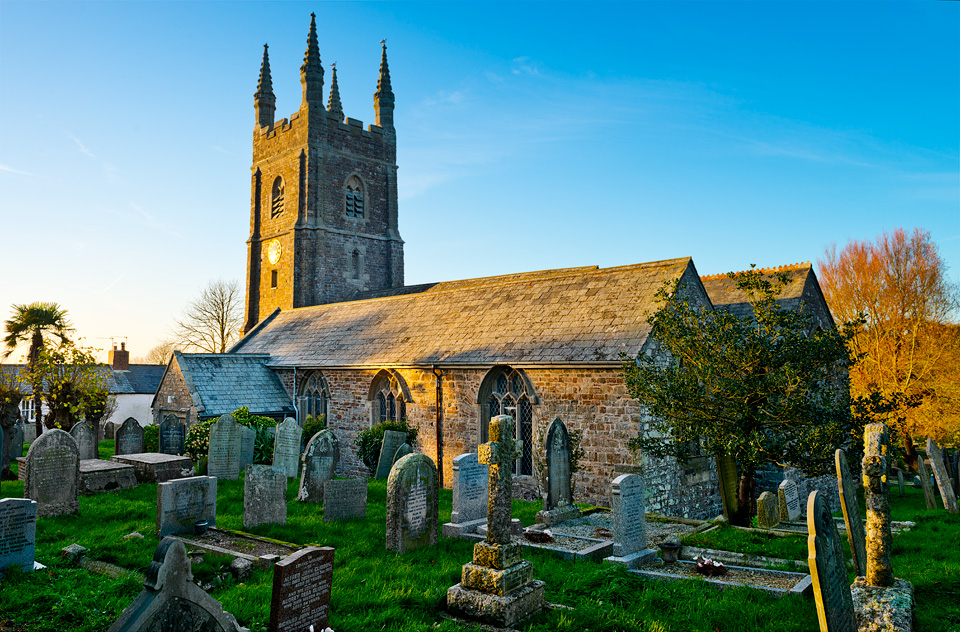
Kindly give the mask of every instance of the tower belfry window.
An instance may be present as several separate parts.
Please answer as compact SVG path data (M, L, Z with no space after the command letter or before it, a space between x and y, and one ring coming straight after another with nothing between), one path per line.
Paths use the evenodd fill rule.
M283 212L284 206L284 185L282 177L278 176L275 180L272 188L271 201L271 218L276 218Z
M346 215L349 217L364 218L364 204L363 189L361 181L356 176L352 176L348 181L346 186L345 199Z
M351 261L352 269L352 277L359 280L361 271L360 270L361 265L360 262L360 253L358 249L354 249L352 253Z

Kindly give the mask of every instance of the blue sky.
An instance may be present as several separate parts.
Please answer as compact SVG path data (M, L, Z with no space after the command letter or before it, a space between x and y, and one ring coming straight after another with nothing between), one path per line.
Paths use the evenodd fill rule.
M97 347L125 337L133 356L144 354L167 334L183 307L213 278L244 280L248 234L253 103L263 43L269 42L278 119L298 110L299 76L311 10L316 12L322 61L336 62L345 115L372 123L380 39L387 37L397 112L401 236L405 239L407 284L592 264L610 266L691 255L701 274L816 260L830 244L872 238L886 229L921 227L930 231L956 282L960 279L960 5L954 2L630 2L440 2L0 2L0 6L0 216L6 237L0 307L38 300L56 301L69 310L78 334Z

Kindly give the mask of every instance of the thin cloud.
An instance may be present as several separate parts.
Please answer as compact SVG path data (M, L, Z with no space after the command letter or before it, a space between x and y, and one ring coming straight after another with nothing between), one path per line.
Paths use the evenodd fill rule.
M534 76L540 74L540 70L541 64L527 56L523 56L512 59L513 67L514 66L511 72L516 75L520 75L522 74Z
M81 152L91 158L96 159L96 157L77 137L70 133L65 134L75 142Z
M36 174L29 172L16 169L6 165L0 164L0 171L14 174L34 177L38 177Z
M105 293L119 282L125 275L125 273L122 273L102 290L101 289L101 294Z

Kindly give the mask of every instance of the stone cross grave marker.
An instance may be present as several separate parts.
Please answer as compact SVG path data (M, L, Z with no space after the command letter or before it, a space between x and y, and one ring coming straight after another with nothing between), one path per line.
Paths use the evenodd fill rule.
M567 520L578 518L580 514L579 509L573 503L571 473L571 450L567 428L559 418L555 418L548 428L545 444L546 458L546 471L545 492L543 502L543 510L537 513L536 521L552 526Z
M437 469L432 460L424 454L410 454L395 463L388 478L387 487L386 531L386 549L401 553L419 548L436 544L438 535L438 489L439 485Z
M0 571L11 566L15 566L26 572L34 570L36 533L37 503L31 499L11 498L0 499Z
M799 493L796 481L788 478L783 480L778 486L779 514L780 521L796 521L801 515L801 507Z
M820 632L857 632L858 628L855 617L843 550L839 535L828 505L820 496L820 492L815 491L810 494L807 506L808 542L808 559L820 628Z
M930 479L930 474L926 467L925 461L922 456L918 456L918 472L922 488L927 509L930 510L938 508L937 507L933 490Z
M300 450L302 438L302 429L293 418L288 417L277 427L273 459L273 465L282 469L288 478L294 478L298 476L300 461Z
M452 462L452 507L451 522L444 524L442 529L444 537L457 537L462 534L474 532L486 520L488 501L488 486L489 466L479 463L477 453L467 453L455 457Z
M866 537L863 525L857 493L848 466L846 456L842 449L836 449L835 454L835 464L837 472L839 495L853 561L854 571L859 576L864 576L866 572Z
M244 485L244 504L243 523L245 530L264 524L285 524L287 515L286 500L287 477L283 469L275 466L268 466L251 464L246 467Z
M70 432L71 435L77 443L80 457L81 460L98 459L98 448L96 438L94 431L83 421L75 423Z
M186 430L185 426L175 414L167 414L159 426L159 452L163 454L180 455L184 453Z
M169 536L162 539L147 570L143 590L107 632L250 632L247 628L240 627L233 615L224 611L221 604L201 589L193 580L191 563L182 541Z
M367 479L346 479L344 480L328 480L324 483L323 494L323 522L329 522L366 517L367 493Z
M240 469L245 469L247 465L254 463L257 431L252 428L244 426L240 426L240 446L239 461Z
M954 494L953 485L943 458L943 454L939 447L929 437L927 440L927 453L930 458L939 491L946 510L951 513L958 513L958 507L956 495Z
M327 428L316 433L310 440L301 458L302 466L297 501L318 503L324 502L324 483L332 479L340 457L339 441L334 433Z
M60 429L53 429L46 432L32 443L26 457L27 474L24 489L25 497L37 501L37 516L42 517L76 513L79 508L79 451L76 442L70 434Z
M657 558L657 552L647 546L645 515L644 482L642 476L631 474L622 474L613 480L611 487L613 520L614 520L613 555L604 560L608 562L622 564L631 569Z
M120 427L115 431L115 455L139 454L143 452L143 442L144 432L143 428L136 419L131 417L126 419Z
M216 525L217 478L212 476L198 476L157 483L156 529L159 537L193 532L197 521L204 520L211 526Z
M780 525L780 510L777 496L768 491L764 491L757 500L757 512L758 524L761 529L773 529Z
M889 440L886 426L881 423L873 423L866 426L864 435L865 453L861 463L867 511L866 550L866 580L869 585L877 587L893 586L894 578L891 562L892 537L890 519L889 489L886 484L886 475L888 471L887 456Z
M330 547L307 547L288 556L274 566L274 577L268 632L302 632L310 629L321 632L326 628L328 623L333 565L335 550Z
M375 476L378 479L388 477L394 463L393 459L398 449L406 440L406 433L398 431L386 430L384 435Z
M222 415L210 428L207 475L229 480L238 480L240 468L240 428L235 419L232 415Z

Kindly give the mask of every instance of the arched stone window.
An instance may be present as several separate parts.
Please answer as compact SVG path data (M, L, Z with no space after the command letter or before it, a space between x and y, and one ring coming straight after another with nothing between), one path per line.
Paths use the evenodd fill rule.
M284 207L284 183L282 177L278 176L274 181L271 194L271 218L275 218L282 214Z
M321 372L317 371L312 374L302 383L298 400L298 405L300 416L300 424L302 425L308 416L316 417L328 415L328 404L330 397L329 388L325 379Z
M516 370L509 367L496 367L489 372L481 386L479 396L481 411L481 440L486 443L489 439L489 424L492 417L503 414L515 417L517 438L524 442L521 456L514 465L514 473L520 475L532 475L533 428L533 408L534 398L532 390L525 376Z
M398 421L406 419L406 403L403 391L397 379L388 373L383 373L377 377L372 389L372 405L373 425L389 421Z
M360 179L356 176L351 176L347 182L345 190L345 203L346 215L349 217L364 218L364 200L363 185Z

